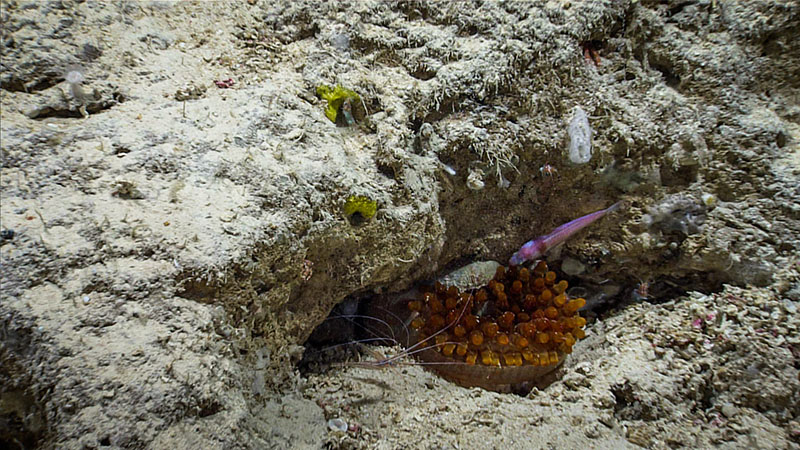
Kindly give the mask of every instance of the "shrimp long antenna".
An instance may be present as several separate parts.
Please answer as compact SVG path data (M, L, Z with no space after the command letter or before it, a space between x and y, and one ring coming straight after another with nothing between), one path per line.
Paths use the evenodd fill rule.
M473 294L469 294L469 298L464 303L464 305L461 309L459 316L448 324L429 336L408 347L406 351L386 359L385 361L381 362L381 365L389 364L408 355L412 355L427 349L426 343L459 322L471 303L473 298Z
M384 339L397 342L395 338L392 326L387 322L379 318L367 315L351 314L347 314L345 315L339 315L327 318L323 321L335 320L334 319L340 320L343 319L364 330L373 336L380 337ZM392 337L388 337L384 334L378 332L362 323L358 323L353 319L362 319L375 321L387 328L388 334Z
M388 341L392 342L392 345L400 345L400 343L384 337L377 337L375 338L370 338L351 341L341 343L330 346L325 347L323 350L327 351L342 347L350 346L350 345L367 343L374 342Z
M386 308L379 306L374 307L380 310L391 316L392 318L396 319L398 323L402 325L405 335L405 342L410 342L410 333L408 329L407 322L390 310ZM393 328L391 331L393 339L395 337Z
M354 364L359 367L370 368L380 368L392 365L396 362L406 357L415 355L431 348L429 347L425 347L421 348L418 348L412 351L405 351L396 355L389 357L380 358L376 361L372 362L358 362ZM463 365L464 363L460 361L442 361L438 362L430 361L418 361L413 364L416 365L426 366L439 365ZM456 345L460 342L449 341L440 344L436 344L435 347L441 347L450 344ZM353 363L338 363L334 365L340 367L352 366Z

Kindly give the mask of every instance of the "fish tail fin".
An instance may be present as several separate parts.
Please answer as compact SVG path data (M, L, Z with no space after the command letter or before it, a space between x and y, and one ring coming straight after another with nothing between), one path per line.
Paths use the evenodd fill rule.
M618 210L622 207L623 203L622 201L618 201L606 209L606 213L610 213Z

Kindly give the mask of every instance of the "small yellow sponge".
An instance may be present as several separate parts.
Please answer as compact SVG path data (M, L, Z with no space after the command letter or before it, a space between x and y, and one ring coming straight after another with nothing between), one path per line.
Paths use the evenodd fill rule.
M377 210L377 202L365 196L350 195L346 201L343 208L345 214L349 217L357 213L367 220L372 218L375 214Z
M319 97L327 101L327 106L325 110L325 116L335 124L340 110L347 100L351 104L360 102L360 96L353 91L339 86L332 88L326 85L321 85L316 88L316 92ZM348 126L350 121L350 120L348 120Z

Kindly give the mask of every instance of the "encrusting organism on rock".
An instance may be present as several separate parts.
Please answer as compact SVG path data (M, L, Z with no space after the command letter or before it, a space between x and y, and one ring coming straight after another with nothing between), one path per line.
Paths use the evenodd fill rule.
M346 216L351 219L355 216L358 216L358 223L371 219L375 214L377 210L377 202L363 195L350 195L347 199L343 207L343 211Z
M592 156L592 130L589 123L587 113L579 106L574 109L572 118L567 128L568 138L568 154L570 161L574 164L584 164L590 161Z
M656 229L666 234L675 233L687 236L699 233L706 220L708 208L705 201L700 202L692 198L679 195L675 195L663 199L658 203L647 208L648 212L642 218L642 222L650 228Z
M64 76L65 81L68 83L70 91L74 99L81 103L83 103L85 99L85 94L82 88L82 84L86 79L82 69L73 66L73 67L68 68Z

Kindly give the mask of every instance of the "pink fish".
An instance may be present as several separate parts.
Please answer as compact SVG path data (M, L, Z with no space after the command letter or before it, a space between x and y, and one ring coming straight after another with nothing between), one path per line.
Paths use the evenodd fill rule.
M620 206L622 202L617 202L608 208L588 214L558 227L549 234L539 237L525 243L517 252L513 254L509 261L509 265L513 266L521 264L527 261L538 259L550 249L565 241L576 233L602 217L608 213L617 210Z

